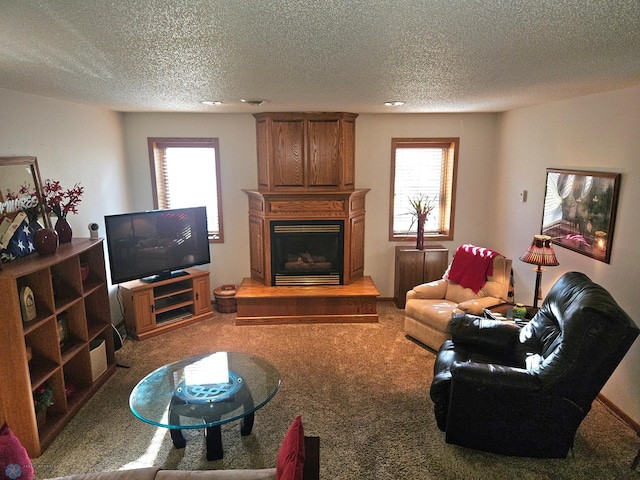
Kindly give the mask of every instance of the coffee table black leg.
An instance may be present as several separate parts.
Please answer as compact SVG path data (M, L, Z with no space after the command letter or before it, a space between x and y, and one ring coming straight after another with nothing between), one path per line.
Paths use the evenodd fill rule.
M212 427L206 427L206 446L207 452L206 457L208 461L217 460L223 458L223 452L221 432L221 426L214 426Z
M186 444L186 440L180 429L170 429L170 433L174 446L176 449L180 449L185 448Z
M250 413L250 414L242 418L240 423L241 431L241 436L247 436L251 434L253 425L254 423L254 413Z

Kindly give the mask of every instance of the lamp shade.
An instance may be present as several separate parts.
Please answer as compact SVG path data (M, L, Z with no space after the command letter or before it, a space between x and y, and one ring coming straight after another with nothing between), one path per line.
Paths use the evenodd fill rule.
M534 237L531 245L528 249L520 258L521 261L532 264L542 266L555 266L559 265L554 252L551 241L551 237L546 235L534 235Z

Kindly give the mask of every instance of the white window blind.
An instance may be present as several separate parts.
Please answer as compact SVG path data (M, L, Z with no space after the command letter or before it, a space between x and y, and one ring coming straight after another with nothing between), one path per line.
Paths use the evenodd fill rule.
M452 235L452 223L454 199L453 195L454 189L457 143L458 139L392 139L392 206L390 239L400 239L415 238L417 230L410 201L420 196L428 196L429 202L436 205L428 217L425 227L425 236L443 238Z
M156 208L164 209L200 206L207 206L207 220L210 240L222 241L222 231L221 212L218 171L219 173L217 139L149 139L153 161Z

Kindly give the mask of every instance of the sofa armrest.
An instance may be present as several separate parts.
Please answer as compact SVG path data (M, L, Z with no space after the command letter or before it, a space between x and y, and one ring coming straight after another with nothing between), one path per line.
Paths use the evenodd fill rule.
M476 315L483 315L483 308L490 308L500 304L505 303L502 299L494 297L488 296L490 297L482 297L475 299L465 301L458 304L457 308L463 312Z
M409 290L406 295L406 300L415 299L444 299L447 289L447 281L443 279L438 280L418 285Z

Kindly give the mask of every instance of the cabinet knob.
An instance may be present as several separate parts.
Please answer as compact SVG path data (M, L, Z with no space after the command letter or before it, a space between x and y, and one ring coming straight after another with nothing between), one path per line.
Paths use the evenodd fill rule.
M199 292L196 292L195 296L196 300L199 300Z

